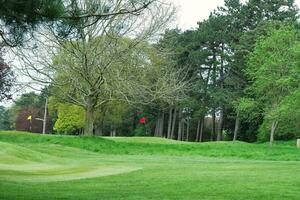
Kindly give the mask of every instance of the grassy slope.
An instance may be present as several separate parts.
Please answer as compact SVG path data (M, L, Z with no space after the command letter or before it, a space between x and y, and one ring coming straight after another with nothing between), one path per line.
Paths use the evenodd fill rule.
M199 144L178 142L155 138L84 138L61 136L45 136L12 132L0 132L0 199L299 199L300 171L300 150L295 148L292 142L284 143L280 142L271 149L265 144L249 144L240 142L232 143L228 142Z
M70 147L73 147L108 155L157 155L180 156L194 156L217 157L232 157L245 159L266 160L298 161L300 161L300 155L299 157L300 150L295 148L295 144L292 142L278 142L273 148L269 148L267 144L252 144L241 142L237 142L201 143L203 144L195 143L178 142L157 138L102 138L84 137L60 136L54 136L46 135L44 136L32 134L16 132L1 132L0 137L0 141L12 143L24 146L37 143L46 145L51 144L58 144Z

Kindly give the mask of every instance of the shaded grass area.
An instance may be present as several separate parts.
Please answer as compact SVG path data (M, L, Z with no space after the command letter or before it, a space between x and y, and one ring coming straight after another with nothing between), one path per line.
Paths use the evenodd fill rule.
M47 136L24 133L10 132L0 132L0 199L10 200L23 199L37 200L52 199L73 199L136 200L146 200L150 199L169 200L228 199L279 199L299 200L300 171L299 150L294 147L291 142L279 142L271 149L265 144L249 144L240 142L234 143L227 142L198 144L177 142L156 138L84 138L65 136Z
M241 142L228 142L196 143L177 142L158 138L113 138L87 137L57 136L45 135L45 136L34 134L14 132L0 132L0 141L17 144L25 146L32 143L53 144L58 144L70 147L73 147L103 154L116 155L166 155L173 156L192 155L214 157L230 157L246 159L265 160L275 160L296 161L300 161L300 149L297 149L293 141L289 142L277 142L273 148L268 147L268 144L252 144Z

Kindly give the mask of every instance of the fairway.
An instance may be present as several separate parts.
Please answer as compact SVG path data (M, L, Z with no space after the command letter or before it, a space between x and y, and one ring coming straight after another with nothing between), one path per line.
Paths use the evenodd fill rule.
M217 0L213 1L181 0L0 0L0 200L253 200L300 200L300 0Z
M1 132L0 137L0 199L135 199L300 199L300 163L297 159L300 155L300 151L292 146L291 143L279 143L271 150L264 144L226 143L199 144L174 142L168 140L153 138L81 138L61 136L45 136L12 132ZM241 148L254 150L247 155ZM215 154L214 148L224 153L219 155ZM268 160L263 159L269 154ZM159 152L161 148L167 150ZM277 152L287 155L285 157Z

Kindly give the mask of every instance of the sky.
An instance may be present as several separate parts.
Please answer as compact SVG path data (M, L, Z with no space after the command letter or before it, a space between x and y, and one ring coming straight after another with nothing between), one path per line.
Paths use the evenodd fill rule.
M208 18L211 11L212 11L218 7L224 5L224 1L222 0L171 0L176 6L178 8L177 13L177 20L176 25L177 23L178 27L184 30L197 27L197 22L198 22Z

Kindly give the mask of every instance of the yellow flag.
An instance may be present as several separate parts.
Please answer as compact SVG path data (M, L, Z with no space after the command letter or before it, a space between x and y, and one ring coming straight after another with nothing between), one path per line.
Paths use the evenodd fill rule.
M28 120L32 120L32 116L30 114L27 119Z

